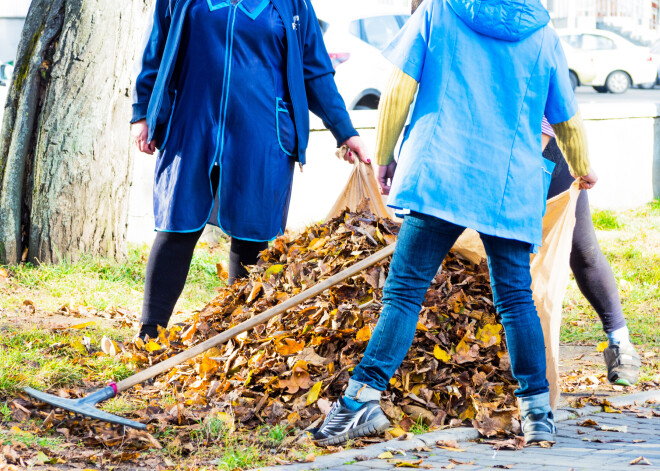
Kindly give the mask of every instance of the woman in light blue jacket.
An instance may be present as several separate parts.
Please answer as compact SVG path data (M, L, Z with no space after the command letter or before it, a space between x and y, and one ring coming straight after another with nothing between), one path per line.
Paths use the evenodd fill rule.
M406 212L383 294L383 310L362 360L355 369L344 394L333 407L314 436L321 445L336 445L349 439L385 430L390 425L377 402L412 345L422 301L430 283L450 248L466 227L479 231L488 256L494 302L504 325L513 374L520 385L516 391L523 420L523 431L528 443L554 439L555 429L546 377L545 348L541 326L532 297L529 254L541 244L543 214L553 164L542 158L541 125L544 114L560 136L573 135L581 152L572 152L571 169L574 175L582 178L582 188L591 188L596 179L589 166L577 104L571 88L566 61L556 33L548 25L550 16L538 0L513 1L497 0L425 0L384 53L397 67L381 103L376 155L382 187L392 178L389 205ZM395 175L392 150L416 93L411 122L406 130Z

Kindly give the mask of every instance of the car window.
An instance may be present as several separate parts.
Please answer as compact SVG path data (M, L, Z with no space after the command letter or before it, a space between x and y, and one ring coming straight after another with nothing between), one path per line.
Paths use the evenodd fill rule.
M329 27L329 25L328 23L324 21L319 19L318 22L323 34L325 34L327 31Z
M356 37L361 39L362 38L361 31L361 21L359 20L354 20L356 21L352 21L349 25L349 33Z
M609 50L616 49L616 46L613 40L604 36L588 34L583 34L581 38L581 48L587 50Z
M378 49L382 49L386 47L400 29L396 16L392 15L388 15L386 16L371 17L362 19L362 39L366 42Z
M410 15L397 15L397 17L396 17L399 23L400 27L404 27L403 26L405 23L410 17Z
M580 36L578 35L565 35L567 36L562 36L561 39L571 46L575 48L579 48L580 46Z

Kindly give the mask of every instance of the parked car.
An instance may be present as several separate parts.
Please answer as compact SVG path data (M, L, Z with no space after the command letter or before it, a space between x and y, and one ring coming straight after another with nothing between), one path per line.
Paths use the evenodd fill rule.
M315 0L314 5L324 36L325 43L335 68L335 79L340 93L343 97L349 110L377 109L380 97L392 68L391 64L380 53L386 47L409 17L409 10L382 5L368 0L349 1L345 0Z
M559 30L558 33L564 46L572 79L575 85L583 85L592 86L597 92L623 93L634 85L654 84L658 76L658 61L649 48L637 46L617 34L603 30Z
M0 63L0 86L8 87L11 81L12 76L14 68L12 64L6 63Z

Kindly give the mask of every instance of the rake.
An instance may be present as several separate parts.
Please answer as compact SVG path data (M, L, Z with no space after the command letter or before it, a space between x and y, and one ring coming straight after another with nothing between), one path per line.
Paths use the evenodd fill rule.
M117 383L111 383L107 386L78 399L68 399L49 394L30 388L24 388L25 392L34 398L58 408L103 421L144 430L147 425L97 409L96 405L101 402L114 397L118 394L171 369L171 368L192 358L245 332L298 305L306 300L319 294L346 279L383 260L393 254L395 245L394 243L365 259L278 305L246 321L195 346Z

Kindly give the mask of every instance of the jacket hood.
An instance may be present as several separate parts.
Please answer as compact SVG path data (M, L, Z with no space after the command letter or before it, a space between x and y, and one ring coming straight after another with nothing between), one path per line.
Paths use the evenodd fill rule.
M446 0L453 10L470 28L479 33L498 39L510 41L520 41L549 23L550 16L539 0Z

